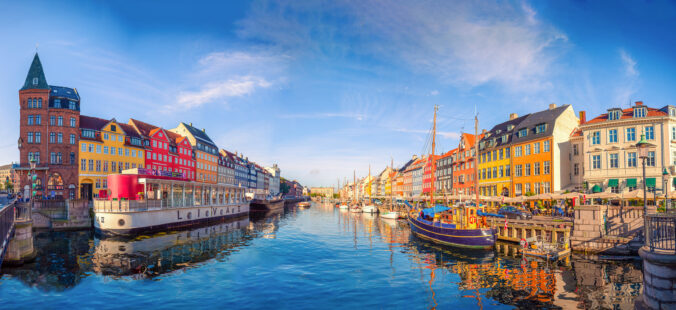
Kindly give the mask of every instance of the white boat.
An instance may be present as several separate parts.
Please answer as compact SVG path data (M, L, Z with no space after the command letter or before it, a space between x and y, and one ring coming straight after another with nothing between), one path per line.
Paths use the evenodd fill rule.
M245 189L228 185L202 183L184 179L182 174L138 168L123 171L123 174L114 174L108 175L108 182L111 195L105 199L95 199L93 208L95 217L94 226L97 232L115 235L133 235L158 231L165 231L208 223L219 222L229 218L246 217L249 213L249 202L245 197Z
M341 205L340 204L339 209L348 209L350 208L346 205Z
M350 208L350 212L355 213L362 213L362 208L358 206L355 206Z
M367 213L378 213L378 209L375 206L371 205L366 205L362 207L362 212Z
M386 219L398 219L399 217L399 215L397 211L388 211L380 213L380 217Z

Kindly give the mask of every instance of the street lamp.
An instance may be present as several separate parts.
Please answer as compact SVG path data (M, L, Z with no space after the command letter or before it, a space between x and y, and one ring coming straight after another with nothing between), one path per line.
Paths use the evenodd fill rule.
M33 158L32 157L29 161L31 171L30 169L29 179L31 184L31 193L30 197L32 202L35 193L35 181L37 177L35 170L36 166L36 160Z
M644 204L643 208L644 226L644 232L647 227L647 197L646 174L645 170L646 164L646 160L649 154L649 149L655 146L653 144L649 143L645 140L645 135L641 133L641 140L635 145L638 151L638 155L642 162L643 187L644 193ZM644 235L645 238L645 232Z
M669 190L671 186L669 183L670 176L666 168L663 168L662 179L663 177L663 190L665 194L665 212L667 209L667 205L670 205L670 203L668 204L666 203L670 202L668 196Z

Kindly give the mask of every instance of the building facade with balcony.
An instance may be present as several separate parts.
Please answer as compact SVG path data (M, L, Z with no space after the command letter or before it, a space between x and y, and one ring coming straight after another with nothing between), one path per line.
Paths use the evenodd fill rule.
M648 107L638 100L632 107L626 109L616 108L608 109L607 113L600 115L580 125L583 144L584 180L586 184L585 188L590 192L610 191L617 193L629 191L643 187L642 162L635 145L641 139L641 135L645 135L646 141L654 145L649 152L646 161L646 187L651 191L656 190L671 192L673 188L673 177L676 164L676 107L669 105L659 108ZM668 175L669 181L664 185L662 179L665 169Z
M183 174L185 179L195 180L196 176L196 163L193 152L192 146L186 137L154 125L149 124L135 119L130 119L127 124L141 136L144 141L144 145L146 149L145 158L145 168L160 171L178 172Z

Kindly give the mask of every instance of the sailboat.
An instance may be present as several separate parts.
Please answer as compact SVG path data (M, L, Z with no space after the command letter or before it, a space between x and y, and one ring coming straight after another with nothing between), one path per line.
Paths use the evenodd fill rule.
M360 213L362 212L362 208L357 204L356 193L356 172L357 171L353 172L353 188L352 186L353 194L353 206L348 210L353 213Z
M479 206L478 183L475 181L476 204L464 204L452 208L434 203L434 180L435 166L434 159L436 127L436 114L439 107L435 106L432 136L432 147L430 160L432 160L430 201L431 207L420 210L415 208L409 211L408 218L409 226L413 234L418 237L435 243L459 247L481 249L492 249L497 239L497 231L487 225L485 216L481 216L483 207ZM475 180L478 180L478 174L477 165L474 165ZM475 135L478 130L478 117L475 117ZM475 154L478 155L477 144L475 144Z
M389 210L381 213L379 217L386 219L398 219L400 216L398 212L394 210L393 205L394 203L392 193L392 185L391 183L390 198L390 206ZM391 162L391 166L392 170L394 170L393 165L393 159ZM393 181L394 180L389 181L392 183Z
M378 211L377 207L372 204L370 198L366 200L368 201L362 205L362 212L365 213L369 213L373 214L374 213L378 213ZM370 164L369 166L369 173L368 177L369 183L369 188L370 186L370 182L371 178L370 171Z

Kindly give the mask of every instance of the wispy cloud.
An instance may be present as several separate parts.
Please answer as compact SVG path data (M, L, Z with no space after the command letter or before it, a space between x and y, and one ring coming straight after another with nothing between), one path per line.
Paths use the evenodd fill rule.
M283 82L286 65L290 58L282 54L276 54L266 51L254 51L250 52L238 51L230 51L226 52L216 52L206 55L198 60L195 71L189 75L188 81L176 95L175 101L167 106L168 111L185 110L198 107L208 103L229 103L229 100L254 94L258 90L267 88Z
M174 109L188 109L198 107L208 102L212 102L218 99L225 101L229 98L236 97L240 97L251 94L256 90L260 88L267 88L272 84L263 78L252 76L244 76L238 77L224 81L208 84L198 91L193 92L185 91L180 92L177 99L176 104L171 107Z
M298 50L317 54L331 53L367 55L382 60L393 62L404 62L413 71L436 75L443 82L472 87L489 83L497 83L511 90L527 91L543 89L551 85L546 80L551 70L551 63L558 56L556 47L567 42L567 36L553 27L538 20L536 11L526 4L444 1L409 2L396 0L385 2L322 1L309 3L295 1L271 4L266 1L257 1L248 17L239 23L240 27L239 33L242 37L265 41L290 50ZM341 18L346 24L330 25L316 22L332 18Z
M620 56L625 67L625 74L630 77L634 77L639 75L638 69L636 67L637 63L624 49L620 49Z
M637 67L637 62L632 55L624 49L620 49L618 53L622 64L621 69L624 75L618 78L617 85L614 90L615 104L622 105L638 98L633 98L639 90L640 82L640 78L639 80L640 73Z
M313 119L334 118L345 118L354 119L360 121L364 120L367 118L365 114L353 113L310 113L306 114L287 114L279 115L279 118L288 119Z

